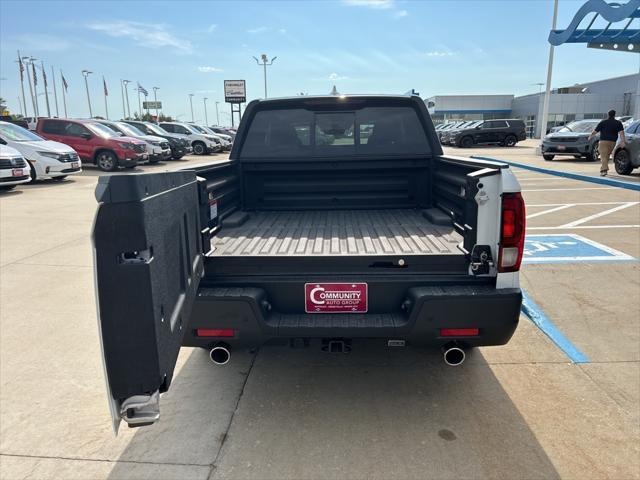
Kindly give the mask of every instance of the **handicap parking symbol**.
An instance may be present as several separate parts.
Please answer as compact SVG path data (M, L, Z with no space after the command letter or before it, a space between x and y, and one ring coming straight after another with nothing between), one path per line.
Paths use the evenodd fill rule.
M525 241L523 263L563 263L605 261L625 261L634 260L634 257L576 234L542 235L527 235Z

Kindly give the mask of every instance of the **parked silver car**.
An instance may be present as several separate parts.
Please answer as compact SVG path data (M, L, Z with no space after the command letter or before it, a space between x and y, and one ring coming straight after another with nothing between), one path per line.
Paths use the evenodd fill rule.
M618 174L624 175L628 175L636 168L640 167L640 120L635 120L626 126L625 131L626 143L624 148L621 148L619 138L614 148L613 155L615 169Z
M599 134L589 139L591 133L601 120L589 119L571 122L558 130L545 136L542 142L542 155L545 160L549 161L553 160L555 156L572 156L576 158L584 157L589 161L599 161L598 147L599 139Z

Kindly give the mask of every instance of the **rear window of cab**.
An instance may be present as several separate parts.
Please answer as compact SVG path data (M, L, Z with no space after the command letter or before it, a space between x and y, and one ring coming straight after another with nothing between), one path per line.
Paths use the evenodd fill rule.
M316 157L375 154L380 155L395 155L404 154L423 155L431 153L424 129L416 111L410 107L370 107L352 111L315 111L304 109L278 109L257 111L247 129L247 136L239 153L239 158Z

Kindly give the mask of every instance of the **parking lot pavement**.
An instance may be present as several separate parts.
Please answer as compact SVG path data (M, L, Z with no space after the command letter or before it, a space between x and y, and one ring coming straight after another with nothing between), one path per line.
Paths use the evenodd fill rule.
M445 154L464 156L476 155L489 157L527 164L536 167L549 169L561 172L567 172L599 177L600 162L590 162L583 159L576 159L572 157L564 157L558 156L552 161L545 161L542 156L536 153L536 149L540 144L540 140L528 139L518 143L515 147L509 148L491 145L483 146L477 146L467 149L452 147L444 147ZM617 175L612 160L609 165L609 178L636 183L640 183L640 169L635 169L631 175Z
M214 367L203 350L183 348L171 390L161 398L161 422L151 427L133 430L122 427L118 438L113 437L106 401L96 322L90 233L95 207L93 192L98 172L87 168L83 174L63 182L29 185L0 197L0 478L197 478L436 478L640 478L640 267L639 193L516 169L528 207L529 235L555 235L529 243L521 278L524 288L564 336L589 359L576 365L546 333L522 314L518 330L508 345L474 350L461 368L444 367L440 352L356 346L351 355L329 356L316 349L294 350L264 347L256 355L235 351L229 366ZM181 168L208 159L200 158L141 168L142 172Z

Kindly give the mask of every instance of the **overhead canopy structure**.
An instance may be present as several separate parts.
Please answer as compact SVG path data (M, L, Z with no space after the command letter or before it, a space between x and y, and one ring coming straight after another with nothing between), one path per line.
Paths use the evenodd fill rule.
M630 27L637 27L640 22L640 0L629 0L626 4L614 3L609 4L602 0L589 0L577 11L573 19L567 28L563 30L552 30L549 35L549 44L557 46L567 43L586 43L588 47L594 48L640 53L640 29ZM599 17L608 23L604 28L593 26ZM593 13L585 28L579 28L585 19Z

